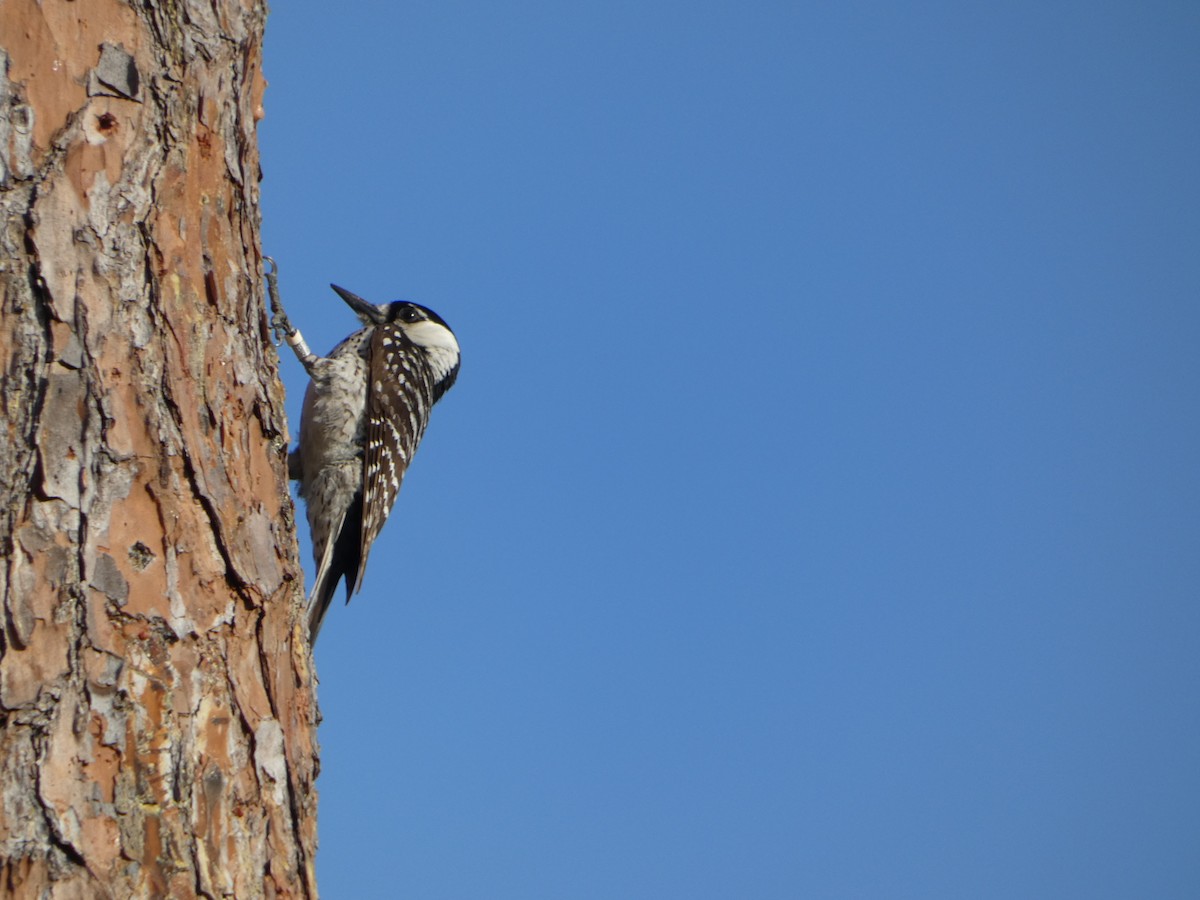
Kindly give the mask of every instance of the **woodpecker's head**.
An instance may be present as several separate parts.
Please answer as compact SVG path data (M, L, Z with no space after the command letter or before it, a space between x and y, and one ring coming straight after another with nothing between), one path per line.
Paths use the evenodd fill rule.
M375 305L336 285L331 285L365 325L374 326L390 323L398 326L408 340L425 355L434 376L436 400L453 384L458 374L460 362L460 349L454 334L445 321L435 312L419 304L406 301L395 301L387 304Z

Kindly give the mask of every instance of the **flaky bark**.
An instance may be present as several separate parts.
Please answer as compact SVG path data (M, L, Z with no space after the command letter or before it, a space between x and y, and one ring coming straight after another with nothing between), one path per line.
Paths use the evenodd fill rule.
M263 87L260 51L266 9L259 0L74 0L4 0L0 5L0 421L0 616L0 895L28 897L315 897L315 705L310 658L299 615L301 583L284 464L286 432L276 358L264 331L257 201L259 168L255 129Z

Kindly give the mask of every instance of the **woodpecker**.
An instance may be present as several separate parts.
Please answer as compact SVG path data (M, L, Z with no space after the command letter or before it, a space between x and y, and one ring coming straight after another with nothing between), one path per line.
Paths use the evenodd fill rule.
M298 330L292 329L275 298L277 323L311 377L303 404L297 448L289 455L289 476L299 482L299 494L305 501L317 572L307 603L310 641L314 643L339 581L345 580L347 602L361 587L369 552L393 506L406 471L426 429L432 407L455 382L460 366L460 348L452 330L436 312L413 302L397 301L377 306L336 285L330 286L350 306L365 327L348 336L324 358L311 353Z

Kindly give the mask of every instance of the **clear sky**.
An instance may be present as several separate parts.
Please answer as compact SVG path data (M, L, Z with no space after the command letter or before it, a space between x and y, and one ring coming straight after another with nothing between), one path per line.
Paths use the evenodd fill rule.
M291 318L322 353L356 327L329 281L375 300L413 299L437 309L455 329L465 354L459 383L440 404L353 604L332 608L316 651L323 714L318 875L326 898L688 898L1087 898L1200 898L1200 3L583 2L330 4L276 2L266 32L267 118L261 123L265 250L278 259ZM283 364L294 433L306 377L289 353Z

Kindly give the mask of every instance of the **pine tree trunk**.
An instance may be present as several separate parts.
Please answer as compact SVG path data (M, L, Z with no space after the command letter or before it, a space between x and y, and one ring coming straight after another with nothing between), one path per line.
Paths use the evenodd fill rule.
M0 515L0 897L314 897L316 710L310 654L300 621L301 583L285 469L286 428L275 352L268 343L263 315L255 123L262 111L261 43L266 10L262 0L3 0L0 9Z

